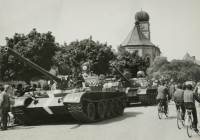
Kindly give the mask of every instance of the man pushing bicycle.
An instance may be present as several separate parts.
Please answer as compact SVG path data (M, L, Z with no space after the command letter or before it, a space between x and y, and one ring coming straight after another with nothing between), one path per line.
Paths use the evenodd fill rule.
M186 109L191 110L192 110L192 113L194 121L194 127L195 127L194 129L197 133L199 130L197 128L197 122L198 124L197 117L197 113L195 105L195 100L200 103L200 97L193 91L192 90L192 86L191 84L187 84L186 86L186 90L184 92L184 104Z

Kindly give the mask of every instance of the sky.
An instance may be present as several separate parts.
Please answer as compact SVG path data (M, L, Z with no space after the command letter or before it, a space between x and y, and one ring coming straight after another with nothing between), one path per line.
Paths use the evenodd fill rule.
M82 40L90 37L91 35L94 41L98 41L101 43L107 42L108 45L112 45L113 49L116 49L125 39L133 28L135 21L135 14L142 10L148 13L150 17L149 24L150 22L151 42L157 46L158 45L162 53L162 56L166 56L169 61L173 59L182 59L187 52L192 56L195 56L197 60L200 60L200 0L0 0L0 46L6 45L5 37L11 38L16 33L22 33L27 34L34 28L36 28L37 32L44 33L51 31L53 36L55 36L57 42L61 44L67 43L68 44L73 41L78 40Z

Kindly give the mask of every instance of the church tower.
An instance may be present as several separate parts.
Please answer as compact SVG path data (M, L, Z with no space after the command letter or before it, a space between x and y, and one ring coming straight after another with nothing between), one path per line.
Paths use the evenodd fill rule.
M139 28L142 33L150 40L150 30L149 17L148 13L144 11L139 11L141 12L137 12L135 15L136 24L137 22L139 24Z
M124 41L121 45L128 51L131 53L135 51L137 51L139 56L140 56L147 59L149 62L149 64L152 64L156 56L160 56L160 49L156 46L150 41L150 30L149 15L148 13L144 11L140 11L135 14L135 25Z

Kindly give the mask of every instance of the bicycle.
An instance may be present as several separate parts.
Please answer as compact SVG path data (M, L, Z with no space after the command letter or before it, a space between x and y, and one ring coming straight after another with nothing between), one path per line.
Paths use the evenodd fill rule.
M177 114L177 125L180 130L181 128L181 126L185 126L184 121L182 118L183 114L184 115L181 109L181 104L176 104L178 105Z
M163 100L160 100L158 104L158 115L159 119L162 119L162 115L164 112L167 118L168 116L169 110L167 106L167 112L165 112L163 102ZM168 107L168 103L167 101L167 105Z
M194 129L194 125L193 121L192 110L186 110L187 114L186 119L187 133L189 137L191 137Z

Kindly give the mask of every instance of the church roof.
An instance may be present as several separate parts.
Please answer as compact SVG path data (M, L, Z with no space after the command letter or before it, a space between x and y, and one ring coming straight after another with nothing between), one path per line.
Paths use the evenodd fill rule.
M187 53L186 54L182 59L183 60L187 60L194 61L196 60Z
M137 27L138 26L134 26L134 28L132 30L126 38L122 44L122 46L130 46L130 45L136 46L140 45L139 46L149 45L147 46L156 46L151 42L150 41Z
M186 54L182 59L183 60L189 60L194 62L199 65L200 65L200 61L197 60L192 57L187 53Z

